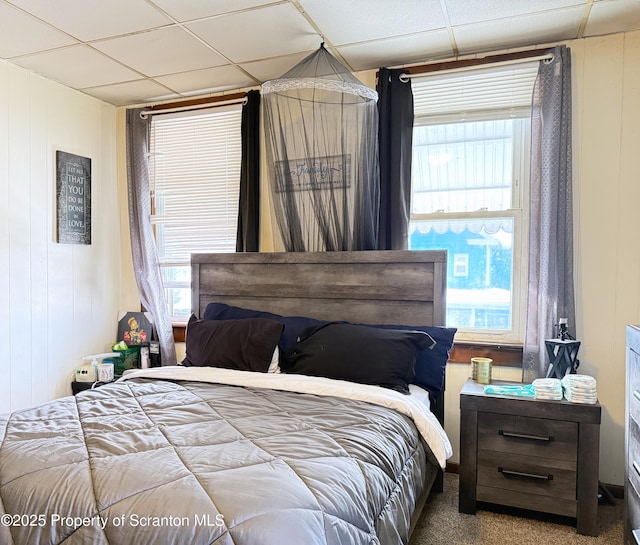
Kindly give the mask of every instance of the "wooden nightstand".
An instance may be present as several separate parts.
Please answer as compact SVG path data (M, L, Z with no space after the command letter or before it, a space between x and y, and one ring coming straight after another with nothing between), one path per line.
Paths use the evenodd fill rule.
M578 534L597 535L598 527L597 520L598 490L600 405L577 404L566 401L549 401L484 394L484 385L469 380L461 390L460 399L461 416L460 429L460 473L459 512L475 514L477 502L485 502L561 515L575 518ZM493 384L515 384L495 380Z

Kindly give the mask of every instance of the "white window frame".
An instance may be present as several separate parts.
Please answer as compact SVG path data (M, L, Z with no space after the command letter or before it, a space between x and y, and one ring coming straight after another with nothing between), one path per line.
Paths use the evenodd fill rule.
M514 225L513 240L513 248L511 330L498 330L474 328L459 328L456 337L460 340L487 342L519 343L523 341L526 317L528 262L528 228L529 214L528 205L530 162L530 127L524 131L516 131L513 153L513 179L511 208L500 211L484 211L457 213L438 212L425 214L410 213L410 222L474 218L495 218L506 217L513 218ZM417 112L414 122L414 126L443 124L449 122L478 121L494 119L523 118L528 116L528 108L511 108L510 114L503 108L499 110L439 112L434 116L420 116ZM419 78L414 78L413 84L419 83Z
M190 253L197 252L234 252L236 247L241 161L241 121L242 105L238 104L156 115L152 119L150 146L150 177L152 221L158 251L161 270L173 267L190 267ZM171 145L165 152L177 166L187 158L184 175L176 174L169 179L163 180L162 149L155 145L157 123L188 118L217 115L225 115L224 130L213 129L210 145L219 145L219 152L224 156L205 159L202 153L196 152L195 145L187 145L187 153L179 152L174 155L170 152ZM208 218L197 224L186 220L182 226L189 238L184 244L191 252L177 257L171 255L165 256L162 246L162 226L182 222L182 218L191 220L189 208L193 209L194 213ZM189 184L195 179L193 187L197 187L197 192L190 195L187 201L176 206L177 214L164 216L159 193L163 190L177 195L181 185ZM191 289L190 274L188 280L168 280L163 272L163 279L169 313L173 324L185 324L189 316L175 316L173 302L173 289ZM196 203L209 202L222 196L219 209L215 215L204 215ZM199 143L204 142L202 126L192 137L187 134L176 136L186 143L190 137ZM198 227L208 231L201 247L198 242ZM204 177L200 179L199 165ZM216 185L211 188L212 180Z

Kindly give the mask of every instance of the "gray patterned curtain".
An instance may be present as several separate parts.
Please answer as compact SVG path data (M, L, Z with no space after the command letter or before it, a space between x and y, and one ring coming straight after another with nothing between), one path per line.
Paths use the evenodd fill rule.
M151 208L149 174L149 145L150 117L143 119L140 116L141 109L132 109L127 111L127 164L129 215L133 264L140 299L144 309L152 314L161 349L162 365L175 365L177 361L172 326L168 312L151 221Z
M546 375L549 362L546 355L545 340L556 336L554 326L560 318L568 318L570 331L576 332L573 273L573 239L571 123L571 65L570 50L565 46L558 46L550 51L553 55L553 60L541 61L533 95L532 113L531 184L530 201L528 297L523 365L523 379L526 383Z

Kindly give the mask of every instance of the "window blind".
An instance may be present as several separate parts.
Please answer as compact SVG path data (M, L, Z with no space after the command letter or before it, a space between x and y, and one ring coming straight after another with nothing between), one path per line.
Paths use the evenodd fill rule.
M195 112L184 112L153 117L151 129L150 156L152 207L152 223L155 229L160 263L165 266L188 265L192 252L218 252L235 250L237 226L241 160L241 104L227 107Z
M530 115L533 88L538 69L538 60L515 65L483 68L445 74L429 74L411 79L414 102L414 113L416 125L464 121L473 121L501 117L522 117Z

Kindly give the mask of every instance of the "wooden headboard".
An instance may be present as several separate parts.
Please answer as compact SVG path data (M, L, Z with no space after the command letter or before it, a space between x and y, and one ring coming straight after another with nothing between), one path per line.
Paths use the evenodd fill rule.
M192 254L192 312L201 318L210 301L288 316L305 316L319 319L385 325L440 326L445 324L447 251L360 251L356 252ZM431 401L431 409L444 427L444 395L440 395ZM443 473L439 468L428 477L435 490L443 490ZM412 519L411 528L415 526L421 507L417 507ZM417 504L424 505L431 483Z
M215 302L291 316L300 315L325 320L343 320L357 323L419 325L445 325L446 251L356 251L350 252L192 254L192 270L192 312L201 317L208 303Z

